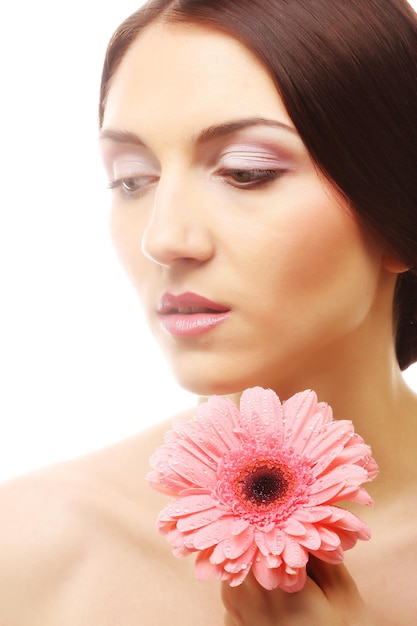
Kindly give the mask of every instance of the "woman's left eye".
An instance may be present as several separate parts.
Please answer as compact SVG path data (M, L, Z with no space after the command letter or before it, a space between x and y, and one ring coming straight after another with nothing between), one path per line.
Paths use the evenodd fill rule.
M284 172L283 170L275 169L267 169L253 168L249 169L241 168L229 168L221 171L220 175L234 186L240 188L252 189L271 182L281 176Z

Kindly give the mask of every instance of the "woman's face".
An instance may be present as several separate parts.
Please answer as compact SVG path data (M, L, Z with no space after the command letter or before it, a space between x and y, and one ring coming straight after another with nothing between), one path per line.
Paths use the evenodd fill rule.
M382 253L379 246L363 231L344 203L317 172L288 115L272 81L260 62L244 47L228 35L195 26L157 24L144 31L127 52L112 81L105 112L101 143L104 163L112 188L111 228L118 253L139 294L149 324L181 385L199 394L230 393L255 385L293 391L310 384L318 374L331 371L332 363L359 344L373 320Z

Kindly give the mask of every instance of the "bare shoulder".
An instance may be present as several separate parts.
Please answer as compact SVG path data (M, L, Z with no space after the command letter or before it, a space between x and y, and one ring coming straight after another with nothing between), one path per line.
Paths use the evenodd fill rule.
M146 475L149 470L148 458L163 439L163 433L170 426L171 420L107 448L68 463L63 463L7 482L0 486L0 621L6 625L36 625L87 623L102 625L118 623L123 614L123 624L136 624L144 609L143 598L144 593L151 603L159 601L152 586L146 587L153 568L155 581L162 574L168 582L178 576L175 566L163 569L168 557L167 547L155 531L155 518L166 501L147 486ZM187 418L190 414L186 413L181 416ZM174 561L169 553L170 564Z
M47 598L59 590L62 582L80 559L85 546L82 530L82 524L76 511L82 509L82 500L87 497L87 490L81 487L64 470L52 470L42 471L10 481L0 487L0 506L1 510L0 531L0 613L5 624L19 624L28 623L29 612L33 615L30 623L38 624L36 616L39 611L39 622L47 611L46 604Z

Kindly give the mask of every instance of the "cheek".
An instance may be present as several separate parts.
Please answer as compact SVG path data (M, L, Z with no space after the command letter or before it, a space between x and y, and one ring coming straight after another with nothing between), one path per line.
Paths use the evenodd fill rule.
M149 272L153 264L142 254L142 237L145 227L144 220L127 215L128 211L124 211L112 208L110 215L109 226L110 235L114 248L121 263L125 271L136 289L140 295L143 290L145 278L149 276Z
M322 319L326 308L333 311L346 309L359 318L364 315L375 293L381 264L381 251L379 245L361 229L354 217L343 207L325 197L317 199L315 204L311 199L288 213L281 219L257 236L265 245L248 255L245 261L246 267L259 297L266 297L282 310L298 311L304 315Z

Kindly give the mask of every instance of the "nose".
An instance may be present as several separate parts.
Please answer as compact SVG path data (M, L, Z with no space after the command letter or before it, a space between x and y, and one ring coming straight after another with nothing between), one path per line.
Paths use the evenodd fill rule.
M193 260L201 263L210 259L213 253L213 241L210 226L210 217L205 205L207 201L203 193L185 182L181 184L180 180L165 180L161 177L156 190L150 216L142 237L142 252L149 259L162 266L168 266L179 260Z

